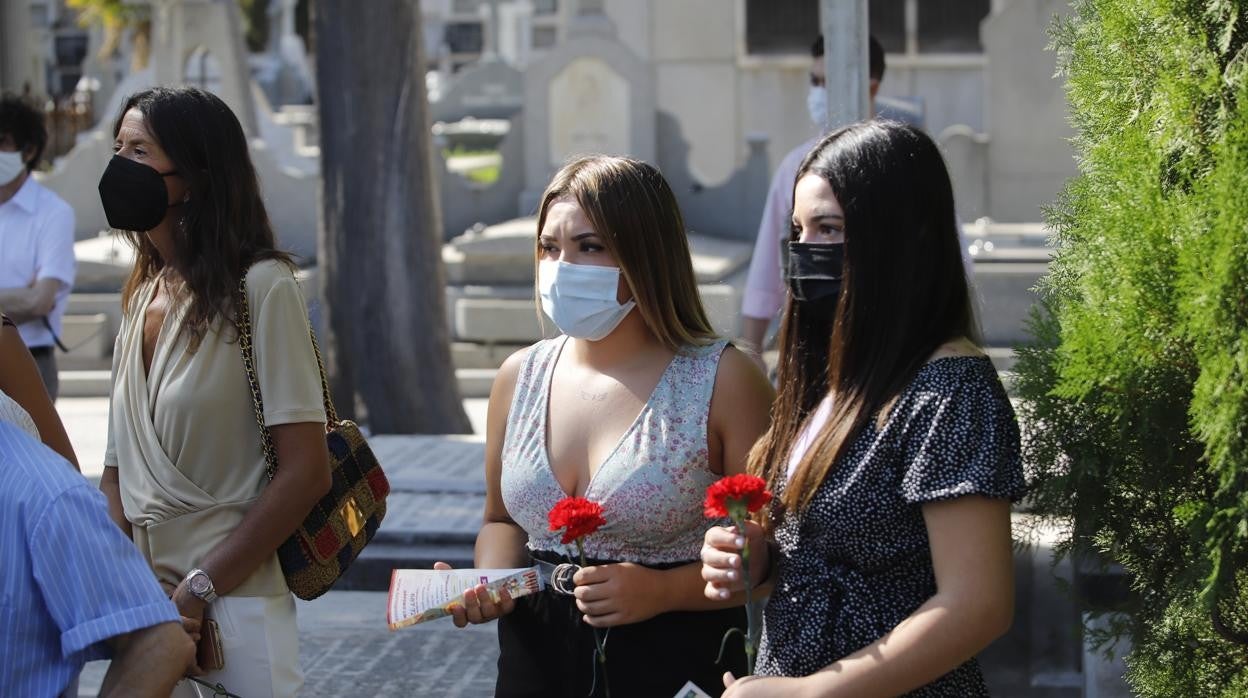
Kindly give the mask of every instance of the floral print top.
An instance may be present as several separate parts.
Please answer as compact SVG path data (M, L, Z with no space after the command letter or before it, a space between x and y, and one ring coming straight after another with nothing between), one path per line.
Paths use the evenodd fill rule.
M706 488L720 477L709 469L707 437L708 413L720 357L727 343L721 340L710 345L684 347L672 360L635 420L594 474L583 496L603 505L606 524L583 541L587 557L650 564L664 564L697 560L706 529L718 523L703 517L702 506ZM562 336L532 345L520 371L507 421L502 457L501 495L511 518L529 534L529 549L575 555L575 547L560 544L561 533L548 531L547 513L565 495L551 470L546 441L548 405L553 369L568 337Z

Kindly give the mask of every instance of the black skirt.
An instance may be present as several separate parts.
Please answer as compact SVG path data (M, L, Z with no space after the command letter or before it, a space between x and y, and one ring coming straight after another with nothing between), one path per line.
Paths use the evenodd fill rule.
M740 635L729 639L722 664L715 663L724 633L734 626L745 631L746 619L744 607L711 611L683 611L664 613L642 622L610 628L606 632L606 674L612 698L669 698L690 679L710 695L719 696L723 691L722 674L728 670L741 677L745 670L745 655ZM517 600L514 611L499 620L498 631L500 650L496 696L505 698L544 697L584 698L605 696L603 678L596 664L594 628L584 623L573 598L549 590ZM554 553L536 552L533 557L555 563L567 561ZM668 569L688 563L677 563L653 566L657 569ZM589 565L606 564L611 561L589 560Z

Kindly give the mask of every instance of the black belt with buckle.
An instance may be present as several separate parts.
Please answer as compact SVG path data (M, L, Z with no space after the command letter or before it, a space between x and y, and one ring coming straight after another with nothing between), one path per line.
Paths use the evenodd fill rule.
M536 566L545 586L558 594L569 596L573 596L576 585L572 577L582 568L578 565L570 563L553 563L534 557L530 559L535 567Z
M530 564L536 567L544 585L557 594L573 596L576 585L572 577L581 569L581 565L573 563L566 555L549 550L530 550ZM657 570L666 570L684 566L698 559L664 563L641 563L646 567ZM586 565L601 565L614 564L619 561L602 559L587 559Z

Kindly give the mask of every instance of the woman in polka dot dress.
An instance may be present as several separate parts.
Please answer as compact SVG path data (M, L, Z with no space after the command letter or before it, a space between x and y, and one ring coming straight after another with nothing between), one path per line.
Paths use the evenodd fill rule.
M778 392L771 428L751 453L750 470L767 478L776 497L767 522L748 527L754 581L774 585L765 612L757 676L739 680L725 675L726 696L984 696L988 693L974 656L1009 627L1014 609L1009 504L1023 493L1017 421L992 364L974 344L975 324L957 237L950 180L935 144L920 131L900 124L875 121L848 126L825 137L803 161L795 182L793 231L787 275L791 295L782 326ZM707 597L724 598L740 587L740 533L717 526L706 533L702 555Z

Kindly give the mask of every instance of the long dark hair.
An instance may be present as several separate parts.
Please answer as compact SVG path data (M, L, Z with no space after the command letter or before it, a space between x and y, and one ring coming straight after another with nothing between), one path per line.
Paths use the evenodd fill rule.
M820 317L819 307L788 300L781 326L779 384L771 427L750 454L750 470L767 478L772 489L784 485L778 512L802 511L848 446L873 417L884 419L890 405L939 346L955 337L978 337L957 232L951 183L941 155L930 138L912 126L886 121L869 121L845 127L825 136L803 160L794 182L811 173L827 180L844 213L845 255L841 292L835 310ZM832 414L798 465L792 479L784 486L790 452L802 425L826 394L832 398Z
M127 112L136 107L144 116L147 129L166 153L189 188L190 198L177 211L182 219L173 227L174 260L164 260L144 232L120 231L136 249L136 263L123 289L123 304L126 308L140 286L157 275L167 265L173 265L183 278L191 298L182 329L190 333L192 348L197 347L207 329L219 319L231 317L236 288L249 267L259 260L275 259L291 264L288 254L276 249L274 231L261 197L259 184L242 127L230 108L217 96L193 87L164 88L157 87L131 95L121 109L114 126L115 137Z

